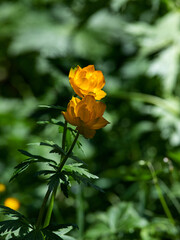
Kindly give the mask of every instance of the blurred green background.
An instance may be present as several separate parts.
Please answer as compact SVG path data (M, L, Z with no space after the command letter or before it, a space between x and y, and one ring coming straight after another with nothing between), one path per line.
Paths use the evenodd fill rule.
M0 194L1 205L7 197L15 197L22 203L19 211L32 218L36 218L46 190L46 183L44 179L33 175L34 169L42 166L34 166L12 183L8 182L13 172L14 166L25 159L16 149L23 149L46 156L45 148L27 144L48 140L59 141L58 127L51 125L40 125L35 122L52 118L62 119L60 111L40 108L41 104L66 106L73 93L68 80L69 69L78 65L82 67L93 64L97 70L101 70L105 76L107 97L103 100L107 106L105 118L112 123L96 133L95 139L89 140L81 139L83 146L83 152L79 152L81 158L87 162L89 170L101 178L94 183L105 190L105 194L83 186L73 185L69 198L65 199L60 192L57 197L53 215L54 221L63 223L76 222L81 230L72 232L74 238L84 240L116 240L120 239L129 240L165 240L174 239L179 240L180 188L180 73L179 69L180 43L180 0L175 0L68 0L1 0L0 5L0 182L6 185L6 191ZM159 188L168 206L176 225L169 220L163 208L158 193ZM152 174L157 175L158 179L158 184L152 179Z

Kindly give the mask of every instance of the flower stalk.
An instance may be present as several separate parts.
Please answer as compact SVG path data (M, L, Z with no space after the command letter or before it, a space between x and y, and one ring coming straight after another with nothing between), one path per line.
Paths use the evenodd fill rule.
M149 161L147 164L147 165L151 173L155 187L157 191L159 199L166 215L170 222L174 225L175 225L175 222L170 210L166 202L161 189L159 184L157 176L153 166Z
M44 215L46 205L48 200L51 193L51 191L48 187L48 189L45 196L41 207L40 210L36 225L37 228L39 229L40 228L42 224L42 220Z
M44 223L43 227L45 228L46 227L49 225L53 209L55 197L56 196L57 188L55 188L52 193L51 196L47 212Z
M59 166L58 172L61 172L62 169L67 160L71 154L74 147L77 141L79 136L79 132L78 131L71 146L69 150L65 156L63 157L62 161Z
M36 226L39 228L42 226L42 221L44 214L48 199L49 199L51 193L51 196L48 208L45 219L43 226L43 227L47 227L49 225L53 209L55 196L56 196L57 188L57 186L52 192L48 187L48 189L44 198L39 214ZM79 136L79 132L78 131L73 142L69 150L66 155L62 157L62 161L59 166L58 172L61 172L63 168L64 165L71 154ZM66 137L65 139L67 128L67 122L65 122L65 127L63 132L62 147L63 148L65 149L65 143Z

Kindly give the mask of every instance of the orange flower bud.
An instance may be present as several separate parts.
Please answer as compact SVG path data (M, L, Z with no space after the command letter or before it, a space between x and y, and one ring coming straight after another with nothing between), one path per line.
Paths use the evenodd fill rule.
M81 135L82 134L85 138L93 138L97 129L99 129L105 127L109 122L105 119L102 116L105 110L106 106L105 104L101 102L97 102L93 96L87 95L81 101L79 98L73 97L72 98L69 103L66 112L62 112L66 121L75 126L77 126L77 129Z
M71 68L69 75L69 80L71 85L75 92L78 96L83 97L87 95L92 95L97 100L99 100L106 96L106 93L102 90L100 90L104 87L105 83L105 80L103 75L101 71L95 71L94 65L89 65L89 66L82 68L79 66L78 66L74 69Z
M18 210L20 207L20 201L19 203L18 199L10 197L6 199L5 198L4 206L8 207L14 210Z

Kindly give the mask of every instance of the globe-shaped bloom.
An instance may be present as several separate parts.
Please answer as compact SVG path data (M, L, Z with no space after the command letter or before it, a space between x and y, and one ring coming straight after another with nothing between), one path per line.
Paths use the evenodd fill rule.
M105 80L103 75L101 71L96 71L94 67L94 65L89 65L89 66L82 68L79 66L78 65L75 69L71 68L69 75L69 80L72 87L77 95L83 98L84 96L88 95L92 95L97 100L99 100L106 96L106 93L102 90L100 90L104 87L105 83Z
M75 126L77 126L77 129L81 135L82 134L85 138L93 138L95 134L96 130L104 127L109 123L107 120L102 117L104 112L106 108L105 104L101 102L97 102L93 96L87 95L81 101L80 99L76 97L72 97L67 107L67 111L61 113L63 114L66 121Z

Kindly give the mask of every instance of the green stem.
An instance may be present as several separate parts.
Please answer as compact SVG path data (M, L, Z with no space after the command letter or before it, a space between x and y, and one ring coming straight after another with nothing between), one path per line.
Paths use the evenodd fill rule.
M57 188L55 188L52 193L51 196L50 201L47 212L44 223L43 227L45 227L49 225L53 209L55 196L56 194ZM65 163L69 157L72 152L73 149L76 143L79 136L79 132L78 132L69 150L62 160L61 164L60 162L59 170L58 170L60 173ZM47 202L50 194L52 192L47 192L42 205L39 216L37 225L38 227L42 225L41 224L45 208ZM67 128L67 123L66 121L66 126L63 133L62 147L66 148L65 147L65 139Z
M66 137L67 127L67 121L65 121L63 134L62 141L62 149L65 150Z
M65 163L71 154L74 147L76 143L79 136L79 132L78 131L73 142L69 150L62 160L61 164L60 162L59 170L58 170L60 173Z
M151 173L154 183L155 186L160 200L162 206L168 218L172 224L175 224L174 218L173 217L166 202L161 189L159 184L158 179L153 166L149 161L147 164L147 165Z
M44 223L43 227L47 227L49 225L53 209L55 197L57 189L58 188L55 188L51 195L50 201L47 212Z
M47 202L51 192L51 191L48 187L48 189L45 196L40 210L36 225L38 229L39 227L40 229L42 222L42 220L44 213L46 205Z

